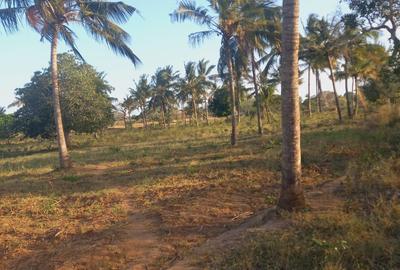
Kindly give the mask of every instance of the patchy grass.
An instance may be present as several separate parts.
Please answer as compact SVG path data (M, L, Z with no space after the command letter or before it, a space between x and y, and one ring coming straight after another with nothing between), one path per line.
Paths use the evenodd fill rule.
M400 154L398 146L400 133L397 128L385 128L378 130L365 130L343 131L326 136L317 136L317 138L328 138L333 143L347 143L347 151L356 151L351 148L361 147L363 151L352 158L343 160L347 163L346 179L337 193L337 199L345 202L343 208L321 213L308 212L292 215L293 225L287 230L250 233L246 241L239 247L222 255L214 256L213 262L208 266L212 269L396 269L400 268ZM322 152L331 157L333 153Z
M112 244L119 229L129 222L132 212L139 210L157 217L155 226L163 242L172 246L164 252L155 269L163 268L176 258L181 258L191 248L239 224L262 209L274 205L279 194L281 142L278 123L266 126L267 134L263 137L256 136L256 119L244 119L240 125L240 145L232 148L229 144L229 122L222 119L200 127L178 126L165 130L159 128L126 130L112 129L105 132L97 139L88 135L73 135L71 153L76 167L68 173L57 171L56 142L44 140L15 140L10 143L0 141L0 268L11 269L31 269L23 264L26 259L34 260L45 269L54 269L54 265L45 267L47 262L60 260L74 262L82 255L78 246L83 240L88 250L97 245L101 239L109 239ZM251 262L268 256L255 256L262 250L274 249L277 264L287 259L287 254L281 249L292 240L280 243L279 239L291 239L299 241L298 247L309 245L314 249L318 263L334 263L334 248L349 247L353 244L348 236L356 233L353 223L364 229L370 225L361 214L354 214L352 208L373 199L358 198L355 194L362 194L350 180L362 177L358 173L365 172L365 176L374 175L368 173L372 168L360 169L357 160L388 162L399 149L399 135L394 128L382 128L373 131L351 122L338 125L334 115L324 114L303 120L304 135L303 139L304 181L307 189L312 189L322 182L347 174L350 178L343 193L353 199L347 204L342 217L328 217L298 216L298 229L270 236L254 236L251 246L222 260L216 260L214 264L226 269L251 269ZM104 265L103 269L123 269L129 262L122 252L110 248L104 256L96 257L97 266ZM299 255L299 260L311 255L304 248L300 250L287 250ZM337 227L337 233L350 229L348 233L333 241L336 230L330 227ZM332 238L322 238L324 230L332 230ZM385 260L394 250L380 255ZM241 257L247 265L238 264ZM315 234L315 241L306 237ZM327 228L314 227L319 223ZM393 188L392 184L387 184L388 190ZM394 178L399 171L392 171ZM378 236L370 241L378 241ZM268 245L258 247L258 243Z

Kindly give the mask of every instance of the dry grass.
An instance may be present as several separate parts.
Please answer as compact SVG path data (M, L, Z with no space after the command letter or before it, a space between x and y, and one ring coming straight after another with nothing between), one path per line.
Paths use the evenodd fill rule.
M119 245L122 240L118 238L119 233L137 211L151 216L151 226L157 229L156 236L168 246L159 252L159 260L152 262L155 270L168 265L171 261L181 257L192 247L233 227L263 208L274 205L279 191L280 167L280 150L281 144L277 124L267 127L270 133L261 138L256 135L255 120L245 119L241 124L241 139L238 147L230 147L229 142L229 123L221 120L199 128L179 126L166 130L158 129L108 130L98 140L86 135L77 135L73 137L72 157L75 162L75 169L67 173L56 171L57 155L54 142L33 140L18 140L0 143L0 268L13 269L122 269L131 262ZM304 179L308 190L319 183L345 174L349 161L375 146L371 142L386 145L385 133L381 131L369 133L348 123L338 127L332 114L304 120L303 158L304 162ZM86 259L80 260L82 255L79 246L85 247ZM95 252L102 255L88 259ZM90 247L104 245L102 250ZM71 267L72 260L77 263ZM387 150L382 146L382 153Z

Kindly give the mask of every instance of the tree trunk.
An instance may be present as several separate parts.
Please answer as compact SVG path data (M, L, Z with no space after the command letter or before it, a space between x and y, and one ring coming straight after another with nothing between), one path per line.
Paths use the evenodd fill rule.
M236 99L237 105L236 109L237 113L237 123L239 124L241 120L241 99L240 94L241 96L240 89L240 82L239 77L236 71L233 72L235 72L236 90Z
M192 106L193 114L194 114L192 118L194 117L194 120L196 124L196 127L198 127L198 121L197 108L197 104L193 95L192 96Z
M337 109L338 117L339 121L342 122L342 117L340 105L338 96L336 86L336 82L334 73L333 68L332 60L330 56L328 56L328 61L331 78L332 83L334 92L336 108Z
M283 0L283 19L281 69L282 105L282 135L283 139L282 158L282 186L278 206L279 207L286 210L293 210L305 207L305 201L304 194L301 182L301 138L300 117L298 60L299 46L299 0Z
M146 106L144 106L142 111L144 123L144 127L147 128L147 117L146 110Z
M348 61L346 57L345 60L344 70L345 74L345 85L346 99L347 111L349 119L353 118L352 117L351 105L350 100L349 92L348 81L349 78L348 73Z
M309 66L308 69L308 114L311 118L312 113L311 96L311 66Z
M163 124L163 128L166 128L166 124L165 113L165 107L164 103L162 103L161 114Z
M254 86L256 102L257 116L258 130L258 132L261 136L263 133L263 128L261 115L260 104L260 100L259 91L256 74L256 64L255 59L254 52L252 49L251 55L252 73L252 77Z
M205 100L205 112L206 120L206 124L209 125L209 118L208 103L208 98L206 95Z
M231 107L231 121L232 125L231 136L231 145L235 146L236 144L237 146L237 130L236 111L235 84L233 67L232 60L231 52L228 43L228 38L226 38L225 42L224 40L225 45L226 57L229 73L229 87L230 91Z
M358 86L358 78L356 77L354 77L355 90L354 101L354 113L353 111L354 116L357 116L359 107L358 92L359 91Z
M57 138L59 153L60 169L67 169L72 166L65 137L63 125L61 108L60 95L58 76L57 50L58 44L58 37L59 33L58 28L56 25L53 35L53 39L51 43L51 71L52 83L53 105L55 122L57 134Z
M318 69L316 69L316 90L317 100L318 112L321 113L322 111L322 101L321 103L322 87L320 77L320 73Z
M71 131L67 130L65 132L65 137L66 143L68 150L71 146Z

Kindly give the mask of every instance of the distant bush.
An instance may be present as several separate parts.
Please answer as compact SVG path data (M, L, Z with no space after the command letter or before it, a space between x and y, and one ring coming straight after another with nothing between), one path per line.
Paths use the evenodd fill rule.
M0 114L0 139L9 139L14 133L14 119L13 115L4 114Z

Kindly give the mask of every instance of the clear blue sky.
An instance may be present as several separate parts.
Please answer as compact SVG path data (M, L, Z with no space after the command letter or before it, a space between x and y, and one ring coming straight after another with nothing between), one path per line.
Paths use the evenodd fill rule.
M135 69L129 61L113 54L105 45L91 40L85 32L77 27L77 32L79 37L78 46L86 61L100 71L104 71L107 75L107 80L116 88L112 95L118 98L123 98L128 92L128 88L133 85L133 80L138 78L142 73L151 74L159 67L172 65L177 69L181 70L185 62L192 60L209 59L212 63L216 63L218 58L220 41L216 38L208 40L201 46L194 48L188 44L188 34L202 29L189 22L183 24L170 22L169 14L178 4L178 0L126 0L125 2L134 6L140 10L142 17L134 16L123 28L132 35L131 47L144 63ZM0 52L1 56L0 75L0 106L8 106L14 99L14 89L21 87L30 80L33 72L48 66L50 49L48 42L40 42L39 35L26 26L17 33L10 35L1 34ZM301 0L301 14L303 22L311 12L323 16L335 13L338 9L339 0ZM206 0L197 0L197 4L204 5ZM330 89L328 82L324 79L325 89ZM61 47L59 52L66 51L67 47ZM302 85L302 95L304 96L306 90Z

